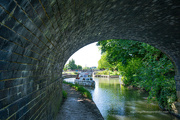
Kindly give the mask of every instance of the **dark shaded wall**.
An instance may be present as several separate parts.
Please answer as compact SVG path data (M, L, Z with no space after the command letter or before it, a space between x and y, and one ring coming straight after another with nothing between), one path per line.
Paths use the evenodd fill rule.
M1 0L0 3L0 119L53 119L56 115L61 102L62 94L62 84L61 73L66 60L79 49L86 45L97 41L111 39L124 39L135 40L147 43L159 49L168 55L168 56L173 62L176 68L176 74L175 79L177 83L177 94L180 99L180 36L179 31L180 27L179 20L180 8L179 10L180 0L114 0L34 0Z

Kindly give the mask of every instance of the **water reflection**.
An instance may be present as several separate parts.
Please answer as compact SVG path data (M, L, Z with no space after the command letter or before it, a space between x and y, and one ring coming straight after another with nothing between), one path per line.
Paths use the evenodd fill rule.
M149 103L146 99L148 95L146 92L139 90L128 89L120 84L121 81L117 78L107 79L109 78L95 78L93 79L97 82L96 83L95 89L87 88L91 93L94 101L99 109L105 120L162 120L160 119L169 120L176 120L178 119L171 115L164 112L160 111L158 105L154 103ZM73 83L73 79L67 79L65 80Z
M129 89L125 87L120 84L120 80L117 78L107 79L109 78L96 78L94 79L96 82L96 86L94 90L90 90L92 94L94 102L95 102L101 113L106 120L154 120L166 119L171 120L176 120L176 118L175 117L170 115L165 112L160 111L158 105L153 103L149 103L146 99L148 95L146 92L139 90Z

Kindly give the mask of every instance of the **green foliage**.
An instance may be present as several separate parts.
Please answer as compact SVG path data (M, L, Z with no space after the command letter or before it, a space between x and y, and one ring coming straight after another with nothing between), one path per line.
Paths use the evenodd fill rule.
M65 71L67 72L63 72L63 74L76 75L78 74L78 72L70 71Z
M107 60L107 54L105 52L101 57L101 58L98 62L98 69L109 69L110 67L110 65L108 61Z
M68 98L67 97L67 92L63 90L62 92L63 98L64 99Z
M116 71L112 71L111 70L110 75L120 75L120 72Z
M106 70L102 71L99 71L95 74L98 75L109 75L110 71Z
M66 70L70 69L69 66L69 64L66 64L63 69L64 71L68 71Z
M169 109L171 108L171 104L176 100L176 90L174 76L174 69L173 65L166 55L157 49L147 44L138 42L137 41L121 40L109 40L105 41L101 41L97 43L100 47L102 51L102 53L106 53L106 57L104 61L105 61L110 64L111 69L116 69L120 72L123 77L123 81L125 85L129 86L130 85L137 87L143 88L147 91L149 91L149 100L154 100L158 101L159 105L165 108Z
M68 64L67 63L63 69L65 71L70 70L68 69L75 70L82 70L82 66L81 65L77 65L75 64L75 60L71 59L73 60L70 60Z
M138 69L141 65L142 64L140 59L138 59L132 58L132 59L127 61L127 65L123 67L120 67L121 71L125 71L121 73L123 74L121 75L125 76L123 83L124 81L124 84L129 85L133 84L134 80L136 77L134 77L138 75L140 71Z
M153 81L151 90L150 91L149 99L153 99L151 98L155 97L160 105L164 108L171 109L171 106L173 102L177 99L176 97L176 93L175 82L173 78L172 78L168 80L164 77L164 78L162 77L160 78L158 78Z
M77 69L77 65L75 63L75 59L74 61L73 59L69 61L69 67L72 71L73 70Z
M81 65L77 65L77 69L80 70L82 70L82 66Z
M90 70L90 67L84 67L83 70Z
M82 95L90 99L92 99L92 97L89 91L87 90L83 87L76 84L76 85L71 86L73 87L78 91L80 91Z
M73 72L73 75L77 75L79 73L77 72Z
M99 71L95 74L98 75L120 75L120 72L116 71L105 70L103 71Z
M116 65L120 62L122 62L122 64L126 64L126 62L130 59L134 57L140 57L144 55L140 54L139 53L139 52L143 46L139 45L142 43L136 41L122 40L116 40L112 39L110 40L97 42L99 43L96 45L99 45L101 49L102 53L107 53L107 61L112 65Z
M76 89L75 90L79 91L83 96L88 98L91 99L92 99L91 93L83 87L77 84L73 84L65 81L63 81L63 83L68 84L72 87Z

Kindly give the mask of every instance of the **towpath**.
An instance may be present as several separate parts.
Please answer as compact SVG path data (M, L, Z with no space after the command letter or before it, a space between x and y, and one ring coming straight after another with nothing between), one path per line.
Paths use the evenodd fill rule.
M67 99L65 101L62 105L58 115L56 119L57 120L103 120L103 118L94 102L93 101L82 96L79 92L75 91L75 89L70 87L69 85L65 84L63 84L63 90L65 90L68 94Z

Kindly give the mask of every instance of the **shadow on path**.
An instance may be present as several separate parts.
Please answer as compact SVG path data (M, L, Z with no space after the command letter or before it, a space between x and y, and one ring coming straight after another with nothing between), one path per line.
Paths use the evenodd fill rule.
M70 87L69 85L65 84L63 84L63 90L64 90L68 93L67 98L65 101L62 105L57 117L56 120L104 120L104 119L101 114L97 107L93 101L84 97L77 91L75 91L75 89Z

